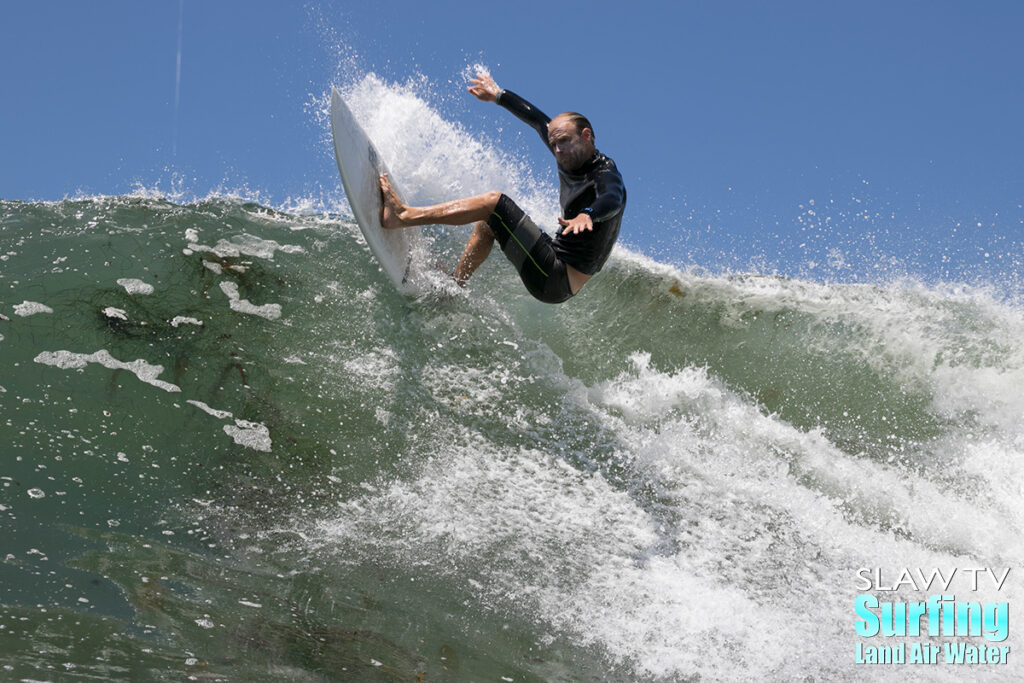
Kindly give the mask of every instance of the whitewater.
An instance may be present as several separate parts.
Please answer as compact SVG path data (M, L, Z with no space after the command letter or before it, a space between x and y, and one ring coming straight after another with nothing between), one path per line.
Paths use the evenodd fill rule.
M618 246L605 269L566 305L547 306L532 299L497 253L463 290L438 275L422 297L401 297L378 268L345 204L303 211L222 194L187 200L140 192L55 202L0 200L0 678L12 680L297 680L574 681L1020 679L1014 612L1022 596L1024 551L1024 309L997 286L898 279L855 283L678 267ZM446 120L410 85L393 85L370 75L350 83L345 96L415 204L497 189L513 195L540 225L554 225L558 207L553 181L502 149ZM860 586L861 569L892 582L904 570L983 568L1011 571L1002 585L956 586L957 599L1010 604L1006 664L866 664L855 661L859 646L919 642L952 647L988 644L968 634L881 640L856 635L854 605L858 595L923 602L937 590L914 584L893 592ZM430 258L453 264L469 229L425 229Z

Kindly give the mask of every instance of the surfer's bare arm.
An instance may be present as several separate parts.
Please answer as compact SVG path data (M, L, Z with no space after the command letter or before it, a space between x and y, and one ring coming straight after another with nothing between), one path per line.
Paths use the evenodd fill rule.
M476 77L469 80L471 84L468 89L469 92L482 101L489 102L495 102L500 92L500 88L489 74L484 72L477 72Z

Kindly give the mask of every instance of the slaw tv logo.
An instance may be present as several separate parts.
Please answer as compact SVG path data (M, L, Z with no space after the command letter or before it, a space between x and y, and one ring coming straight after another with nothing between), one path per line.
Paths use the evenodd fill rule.
M1009 661L1011 646L1005 643L1009 635L1009 602L1005 600L964 599L965 592L972 597L980 591L998 595L1004 589L1011 568L954 568L947 571L904 568L893 573L888 583L882 568L862 568L857 571L857 589L865 592L856 597L854 604L856 644L854 656L856 664L933 664L963 665L984 664L1006 665ZM900 591L929 595L919 600L900 600Z

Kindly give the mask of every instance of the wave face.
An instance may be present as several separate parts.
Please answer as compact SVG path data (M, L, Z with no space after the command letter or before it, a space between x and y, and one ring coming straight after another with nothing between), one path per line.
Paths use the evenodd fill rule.
M1024 428L1024 313L996 293L952 284L828 284L760 275L688 273L619 248L603 272L569 303L552 308L531 300L497 252L464 291L437 279L435 291L413 300L398 296L374 262L355 224L338 214L291 214L226 196L181 203L140 195L37 203L0 201L0 331L3 456L0 462L0 517L4 525L0 638L5 678L38 678L62 673L115 679L322 680L707 680L882 679L907 673L907 667L855 665L854 603L858 569L1017 567L1024 561ZM557 212L554 192L522 165L447 122L409 90L365 78L348 95L414 202L496 187L516 194L540 217ZM455 261L467 230L426 230L430 252L444 263ZM1022 591L1013 574L1002 589L960 596L1013 602ZM1017 679L1022 671L1012 656L1008 665L974 668L987 676ZM959 667L931 667L932 678L960 677ZM920 600L928 593L903 590L899 599ZM386 135L398 125L413 132L401 139Z

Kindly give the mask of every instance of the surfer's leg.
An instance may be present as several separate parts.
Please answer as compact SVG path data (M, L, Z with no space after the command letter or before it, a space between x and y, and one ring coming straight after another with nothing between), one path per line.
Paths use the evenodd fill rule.
M425 207L411 207L404 204L392 187L385 173L379 177L383 200L381 224L385 228L395 228L437 224L452 225L464 225L486 220L493 211L501 193L496 191Z
M507 196L501 195L487 222L489 228L502 250L518 272L526 288L535 298L546 303L561 303L573 295L567 275L567 267L559 258L554 249L551 238L539 228L531 218Z
M495 240L494 233L486 222L480 221L475 224L473 232L466 246L454 273L454 277L459 286L464 286L475 271L487 258L490 253Z

